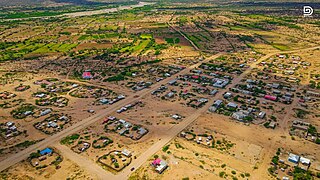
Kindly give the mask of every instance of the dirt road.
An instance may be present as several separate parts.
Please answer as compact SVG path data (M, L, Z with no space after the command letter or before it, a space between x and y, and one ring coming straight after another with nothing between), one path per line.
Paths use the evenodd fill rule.
M187 36L175 27L173 26L169 23L167 23L169 27L176 31L177 32L185 39L192 45L195 50L199 51L199 50L198 46L194 44L194 42L190 40Z
M67 157L70 160L78 165L79 167L84 169L93 176L94 176L98 179L105 179L111 177L112 175L110 172L106 171L100 167L97 163L92 162L91 160L76 153L72 151L69 147L62 145L58 142L53 145L53 146L58 149L63 157Z

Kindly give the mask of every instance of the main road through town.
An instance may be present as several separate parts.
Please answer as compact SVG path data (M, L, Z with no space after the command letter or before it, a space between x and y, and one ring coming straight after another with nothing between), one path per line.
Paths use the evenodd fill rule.
M172 80L176 78L176 76L185 74L190 72L190 70L197 67L203 63L216 58L223 54L219 53L208 58L181 71L175 75L165 79L147 89L141 91L133 94L129 96L125 99L88 118L84 119L81 121L65 129L58 133L48 137L42 141L8 157L4 160L0 162L0 172L19 162L27 158L29 154L33 152L51 145L58 142L62 138L69 135L76 133L82 129L89 126L94 123L100 121L113 112L125 105L133 102L140 99L160 87L160 85L165 84ZM121 172L116 175L106 171L102 173L102 171L98 170L96 172L99 179L127 179L130 174L132 173L131 168L137 169L145 162L154 154L173 139L178 134L184 129L196 120L201 114L205 113L212 103L217 99L221 98L228 88L222 90L203 107L199 109L193 114L191 116L187 117L180 123L171 128L166 134L162 135L161 139L155 143L138 157L132 161L132 163ZM270 53L264 56L251 65L248 69L239 76L234 78L232 82L228 87L231 87L237 84L254 68L261 62L266 60L270 57L278 53L282 53L279 51L278 52ZM314 47L291 51L282 52L285 53L295 53L300 51L311 50L315 49L320 48L320 46L316 46L318 47ZM84 165L82 163L81 167L85 169L90 171L90 169L101 168L98 166L94 166L93 168L90 164ZM67 158L75 160L77 156L72 153L65 153L66 157ZM138 99L134 97L139 96ZM90 168L85 166L90 166Z

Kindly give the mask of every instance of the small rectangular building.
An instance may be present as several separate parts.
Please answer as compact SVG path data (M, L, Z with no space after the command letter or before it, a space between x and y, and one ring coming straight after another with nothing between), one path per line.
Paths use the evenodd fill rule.
M288 158L288 162L289 161L293 163L298 164L300 157L299 156L292 153L290 153Z
M43 156L44 155L53 153L53 150L50 148L46 148L42 150L41 149L40 154Z

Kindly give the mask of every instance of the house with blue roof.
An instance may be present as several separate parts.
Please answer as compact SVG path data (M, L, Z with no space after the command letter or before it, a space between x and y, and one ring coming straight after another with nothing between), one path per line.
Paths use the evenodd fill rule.
M53 152L54 151L50 148L46 148L40 151L40 153L41 155L52 154Z

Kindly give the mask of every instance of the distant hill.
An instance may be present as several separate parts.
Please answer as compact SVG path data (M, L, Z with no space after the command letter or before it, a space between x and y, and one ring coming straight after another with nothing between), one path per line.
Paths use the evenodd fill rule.
M30 6L49 5L59 5L68 4L85 5L104 4L114 3L121 2L127 2L127 0L0 0L0 6Z
M44 4L50 2L49 0L0 0L0 6L18 6L33 5L39 5Z
M71 4L82 5L99 4L123 2L134 1L139 1L137 0L0 0L0 6L24 6L45 5L56 5ZM304 0L141 0L140 1L141 1L154 2L170 2L189 3L193 2L197 3L202 2L221 3L225 4L226 3L238 3L242 2L259 3L263 2L270 3L285 3L283 2L290 3L294 2L297 3L306 3L304 4L313 3L319 3L319 0L308 0L308 3Z

